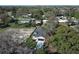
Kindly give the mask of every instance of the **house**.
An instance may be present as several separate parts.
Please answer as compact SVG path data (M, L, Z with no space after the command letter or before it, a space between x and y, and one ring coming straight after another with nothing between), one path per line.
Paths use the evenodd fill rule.
M42 27L37 27L37 28L34 32L32 36L32 39L35 40L37 44L36 47L39 48L43 47L43 46L45 42L45 37L46 33L45 33L44 29L40 28Z
M31 18L31 24L36 25L41 25L42 24L42 20L36 20L35 18Z
M30 17L26 14L22 14L21 16L25 18L26 17Z
M71 19L68 23L69 26L78 25L79 24L79 20L73 20Z
M23 16L27 16L27 13L23 12L16 12L16 16L21 16L19 17Z
M46 24L48 20L43 20L43 24Z
M46 33L44 29L39 26L38 28L37 26L32 36L37 37L41 37L39 36L45 37Z
M16 16L21 17L29 17L33 14L29 13L16 13Z
M19 19L18 17L18 24L21 24L30 23L31 19L29 18L24 18L20 17Z
M30 16L33 14L30 13L26 15Z
M67 21L69 21L68 24L70 26L79 25L79 19L74 18L76 17L72 17Z
M40 20L35 20L35 24L41 24L42 21Z
M60 16L56 17L56 18L59 23L67 23L68 21L67 17L63 16Z

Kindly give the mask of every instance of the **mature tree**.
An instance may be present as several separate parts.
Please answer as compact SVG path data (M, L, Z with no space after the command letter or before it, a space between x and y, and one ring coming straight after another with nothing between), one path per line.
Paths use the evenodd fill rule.
M36 20L41 20L42 18L43 13L41 9L34 9L31 11L32 15L31 17L38 19Z
M51 43L54 48L56 48L58 53L79 53L79 46L78 48L79 44L79 34L77 33L69 27L67 26L59 26L56 30L55 35L51 37L49 42Z
M11 18L6 15L4 16L3 16L2 20L1 20L4 25L8 25L11 20Z

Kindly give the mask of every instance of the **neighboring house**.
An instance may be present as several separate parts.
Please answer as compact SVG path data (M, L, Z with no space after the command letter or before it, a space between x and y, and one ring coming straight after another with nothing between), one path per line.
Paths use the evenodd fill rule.
M31 24L36 25L41 25L42 24L42 20L37 20L34 18L31 19Z
M68 25L73 26L74 25L78 25L79 24L79 20L74 17L73 17L69 20Z
M69 26L74 29L72 30L75 30L78 34L79 32L79 25L73 25L75 26Z
M16 16L27 16L27 13L21 12L16 12Z
M79 21L77 20L72 20L68 22L69 27L70 26L77 25L79 24Z
M30 23L31 19L29 18L18 18L18 24L21 24Z
M43 24L46 24L48 20L43 20Z
M40 20L36 20L35 18L23 17L19 17L18 20L18 24L30 23L35 25L39 25L43 22Z
M29 15L26 14L22 15L22 17L29 17L27 16Z
M33 14L30 13L26 15L30 16Z
M59 23L67 23L68 21L67 17L63 16L58 16L60 17L56 17Z
M35 20L35 24L41 24L42 21L40 20Z
M30 14L26 13L16 13L16 16L25 17L29 17L33 14L28 13Z

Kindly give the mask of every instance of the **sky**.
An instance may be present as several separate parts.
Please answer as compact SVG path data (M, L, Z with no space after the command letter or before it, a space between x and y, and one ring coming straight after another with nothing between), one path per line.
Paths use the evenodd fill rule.
M79 1L77 0L0 0L0 5L79 5Z

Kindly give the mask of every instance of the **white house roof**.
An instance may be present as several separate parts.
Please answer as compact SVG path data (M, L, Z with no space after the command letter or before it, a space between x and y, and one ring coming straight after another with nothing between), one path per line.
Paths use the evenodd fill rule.
M60 19L60 20L57 21L62 22L67 22L69 21L65 19L65 20Z
M43 20L43 23L45 23L49 20Z
M58 20L58 22L68 22L67 17L63 16L59 16L61 17L56 17Z

